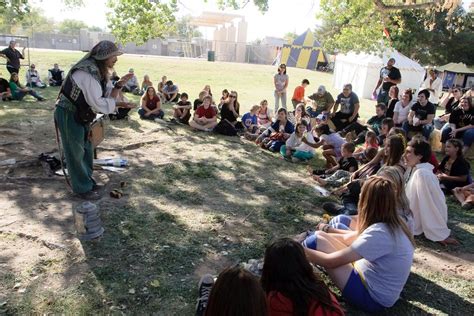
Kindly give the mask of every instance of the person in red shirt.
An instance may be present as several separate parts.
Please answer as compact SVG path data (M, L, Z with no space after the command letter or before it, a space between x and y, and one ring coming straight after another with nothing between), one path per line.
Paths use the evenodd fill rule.
M305 94L305 88L310 84L308 79L303 79L301 85L296 87L293 94L292 101L292 103L295 110L296 108L296 107L299 103L303 103L306 101L304 100Z
M209 96L204 97L202 105L197 108L194 114L193 120L188 123L192 128L203 131L211 132L217 124L217 114L215 110L211 105L213 99Z
M305 256L304 250L301 244L289 238L283 238L278 240L268 247L265 252L264 263L261 279L262 286L266 293L267 301L268 316L281 316L304 315L314 316L325 315L329 316L344 315L343 311L335 297L330 291L324 282L314 273L313 268Z
M155 89L151 86L147 88L146 92L142 98L141 108L137 111L141 119L155 120L156 119L163 119L164 115L164 111L161 108L161 101L157 94Z

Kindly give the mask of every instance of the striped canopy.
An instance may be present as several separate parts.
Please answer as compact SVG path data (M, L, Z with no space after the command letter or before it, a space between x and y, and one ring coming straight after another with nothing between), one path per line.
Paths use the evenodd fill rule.
M285 64L289 67L294 67L315 70L317 69L318 63L327 63L328 59L323 51L319 42L314 37L313 33L308 28L308 30L296 38L291 45L287 44L283 46L282 51L281 63Z

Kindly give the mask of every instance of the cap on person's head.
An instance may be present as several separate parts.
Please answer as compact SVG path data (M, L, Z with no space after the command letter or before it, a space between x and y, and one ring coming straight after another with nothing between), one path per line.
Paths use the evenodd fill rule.
M394 59L396 58L390 57L392 58L389 58L388 62L392 61L395 65L396 60Z
M130 68L129 71L129 73L134 73L134 69L132 68Z
M317 92L320 94L324 94L326 91L326 89L324 85L320 85L318 88Z
M107 40L102 40L104 41L101 41L93 47L90 53L91 57L97 60L106 60L111 57L118 56L123 54L123 52L119 50L115 43L112 42Z
M15 44L17 42L15 40L11 40L9 43L11 46L11 44Z

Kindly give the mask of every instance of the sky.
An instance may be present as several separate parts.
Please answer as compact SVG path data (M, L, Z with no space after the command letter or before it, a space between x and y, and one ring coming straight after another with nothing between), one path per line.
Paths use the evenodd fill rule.
M247 41L252 41L258 39L262 39L267 36L278 37L282 37L289 32L293 32L297 34L301 34L309 28L313 29L319 22L316 18L316 14L319 8L319 0L269 0L269 10L264 14L260 13L251 0L243 9L237 11L231 10L226 10L225 12L243 15L248 23L248 28ZM65 9L60 0L32 0L33 4L43 9L45 14L49 17L59 21L66 19L74 19L81 20L91 26L97 26L106 30L106 13L107 11L106 0L83 0L85 4L82 8L76 8L72 10ZM178 16L190 15L197 16L203 11L218 11L215 0L178 0L179 9ZM211 40L213 32L213 28L199 28L205 38ZM465 0L462 5L467 9L473 0Z
M247 40L252 41L258 39L262 39L266 36L282 37L289 32L302 33L309 28L313 29L317 22L315 16L319 6L319 0L293 0L289 1L275 0L269 0L269 11L262 15L251 1L242 9L237 11L231 10L225 10L225 12L243 15L248 23L248 29ZM45 15L58 21L66 19L75 19L84 21L88 25L101 27L105 29L107 25L106 20L106 13L107 11L106 0L84 0L84 7L71 10L65 9L60 0L32 0L33 4L43 9ZM182 0L178 0L179 11L177 15L180 16L188 15L197 16L203 11L219 11L214 0ZM212 39L212 28L199 28L207 39Z

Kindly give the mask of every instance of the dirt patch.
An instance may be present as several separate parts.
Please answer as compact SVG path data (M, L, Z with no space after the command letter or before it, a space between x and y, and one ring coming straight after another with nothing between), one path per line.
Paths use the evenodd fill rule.
M99 243L79 242L76 238L72 212L82 201L73 197L61 177L48 177L40 163L0 168L1 185L0 208L2 212L0 219L0 267L0 303L8 299L7 310L11 315L32 312L62 314L74 310L86 314L108 313L112 310L145 314L166 310L176 314L191 314L194 306L197 280L204 273L218 274L223 268L236 263L261 258L266 244L277 237L293 235L314 226L321 219L320 198L316 197L303 165L291 164L251 144L238 139L194 132L185 127L166 123L142 122L135 117L131 122L112 122L107 129L107 140L100 145L99 156L126 157L131 164L126 172L119 174L96 170L94 177L106 186L104 198L97 202L106 231ZM411 281L410 290L426 287L426 283L445 284L431 274L441 274L458 289L473 290L469 282L473 279L472 254L461 249L438 252L428 244L417 249L412 275L424 275ZM45 111L44 116L36 121L26 121L16 130L10 120L0 127L0 132L9 137L0 146L0 160L14 157L21 161L33 161L41 153L55 148L50 112ZM424 312L435 313L445 311L440 303L424 301L425 307L415 307L408 298L392 311L401 314ZM109 198L108 191L120 188L125 195L119 199ZM440 292L449 299L453 292L438 286ZM469 295L465 293L456 302L462 305ZM128 182L125 188L119 187L122 181ZM27 290L20 294L18 288ZM22 284L13 290L16 283Z

